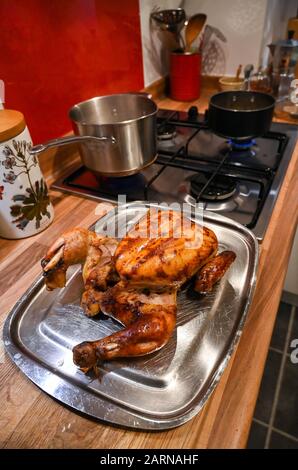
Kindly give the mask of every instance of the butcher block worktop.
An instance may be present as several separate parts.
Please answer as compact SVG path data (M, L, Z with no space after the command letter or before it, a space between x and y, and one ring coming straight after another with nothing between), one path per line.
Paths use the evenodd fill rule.
M261 247L256 289L254 297L240 341L215 391L198 416L180 427L172 430L159 432L145 432L126 430L90 419L67 408L47 395L30 382L2 351L0 351L0 447L11 448L200 448L244 448L246 443L281 294L296 226L298 210L298 142L281 189L271 220ZM18 241L0 240L0 319L1 331L8 313L14 304L40 273L40 259L49 245L64 231L75 226L88 227L97 220L96 202L52 191L51 196L55 211L54 221L50 227L36 236ZM72 149L65 151L64 159L53 151L42 157L41 166L49 182L68 167L77 164ZM166 98L157 101L160 108L188 109L190 105L195 104L203 111L207 104L210 90L205 90L198 103L176 103Z

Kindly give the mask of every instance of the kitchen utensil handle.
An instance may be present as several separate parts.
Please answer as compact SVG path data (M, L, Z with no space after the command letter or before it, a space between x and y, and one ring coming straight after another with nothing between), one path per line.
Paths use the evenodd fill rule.
M96 143L101 142L107 142L109 141L114 144L116 143L116 139L113 137L107 137L85 136L69 136L71 137L60 138L51 140L45 143L36 145L32 147L30 151L31 155L35 155L45 151L46 150L53 147L57 147L70 144L84 142L88 141L92 141Z

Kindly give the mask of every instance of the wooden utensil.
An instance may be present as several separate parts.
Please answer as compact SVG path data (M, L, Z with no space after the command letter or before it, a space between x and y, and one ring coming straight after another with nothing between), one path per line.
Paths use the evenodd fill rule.
M199 35L201 32L206 21L207 17L205 14L199 14L193 15L189 20L185 30L185 44L186 42L185 52L190 52L191 50L191 46L192 44Z
M240 64L237 69L236 76L237 81L239 79L242 68L242 65Z

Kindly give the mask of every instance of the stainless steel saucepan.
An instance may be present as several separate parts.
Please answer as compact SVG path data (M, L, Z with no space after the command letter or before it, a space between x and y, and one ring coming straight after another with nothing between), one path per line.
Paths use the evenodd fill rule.
M157 154L156 145L156 122L157 106L146 94L138 93L127 93L96 97L75 105L69 110L69 116L72 122L75 136L56 139L32 147L31 154L37 154L49 148L75 143L79 144L80 155L84 165L93 172L97 174L116 177L127 176L137 173L154 162Z

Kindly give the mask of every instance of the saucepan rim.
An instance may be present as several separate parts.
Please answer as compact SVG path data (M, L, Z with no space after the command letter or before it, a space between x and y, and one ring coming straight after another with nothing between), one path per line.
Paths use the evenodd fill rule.
M144 95L137 93L118 93L120 94L115 94L96 96L84 101L77 103L71 107L68 113L70 119L77 124L81 125L104 126L119 126L137 122L142 120L153 116L157 114L158 108L155 102L148 97ZM122 96L137 96L135 97L146 99L151 101L154 108L154 111L139 117L131 119L118 121L114 122L108 122L104 123L81 121L76 119L71 116L72 112L79 106L97 99L106 99L111 97L115 98L116 97L120 97Z
M269 110L273 108L275 104L275 100L274 97L268 94L262 92L252 91L237 90L233 91L232 90L230 91L225 91L218 93L214 95L210 98L210 105L215 108L228 112L242 113L246 113L259 112ZM269 105L261 108L253 109L235 109L219 105L213 102L214 101L212 100L221 95L232 94L238 94L240 93L257 95L272 99L272 103Z

